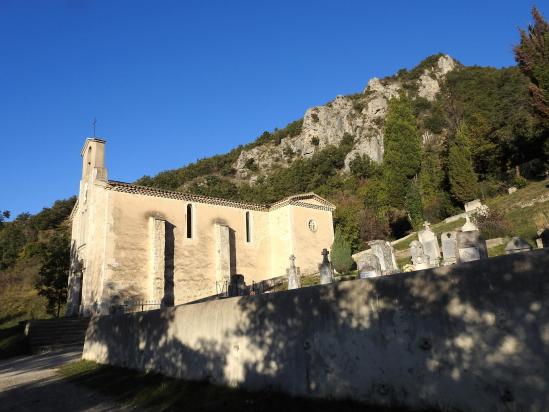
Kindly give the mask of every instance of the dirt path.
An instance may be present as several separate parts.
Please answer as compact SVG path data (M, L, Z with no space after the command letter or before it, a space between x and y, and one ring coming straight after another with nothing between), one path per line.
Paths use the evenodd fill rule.
M123 407L114 403L109 399L85 388L66 382L56 375L56 370L64 364L79 360L82 352L64 352L50 352L45 354L12 358L0 361L0 411L30 411L34 412L43 411L91 411L96 412L128 410Z

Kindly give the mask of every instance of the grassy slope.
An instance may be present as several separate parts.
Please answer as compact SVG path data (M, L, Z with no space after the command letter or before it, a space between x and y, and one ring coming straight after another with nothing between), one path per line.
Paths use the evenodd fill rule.
M459 228L464 225L466 219L459 219L455 221L448 223L442 222L435 224L431 225L431 228L436 235L439 236L444 232L455 230ZM393 245L395 250L399 251L408 249L411 242L418 239L417 233L414 233L413 235L401 241L397 242Z
M26 341L24 337L24 326L18 323L30 319L41 319L51 317L46 312L46 299L38 295L34 286L35 276L38 270L37 262L31 260L27 260L24 265L17 265L8 271L3 272L1 277L3 285L0 291L0 358L3 358L26 353L28 349Z
M499 209L504 213L509 223L509 232L506 237L520 236L534 246L537 235L537 229L549 224L549 200L534 203L530 206L525 207L521 207L534 201L549 196L549 180L544 181L530 182L525 188L517 190L514 194L504 194L485 200L484 203L491 209ZM443 232L457 229L465 223L464 218L455 222L447 223L442 222L432 225L432 229L438 237ZM407 249L412 241L418 239L416 233L408 238L394 244L395 251L399 251ZM490 256L495 256L503 254L505 245L500 245L493 248L489 251Z
M318 400L292 397L274 392L249 392L244 390L218 386L203 382L194 382L170 378L156 374L140 372L117 367L101 365L88 361L80 361L64 366L59 370L59 374L68 381L83 386L111 397L118 402L132 406L139 410L147 409L157 411L181 410L190 411L217 411L222 410L227 412L244 410L263 411L280 411L285 409L303 411L403 411L408 409L375 407L348 401Z
M503 211L509 222L511 231L508 236L519 236L523 238L534 246L537 235L537 229L549 225L549 199L544 202L536 202L530 206L524 207L527 203L531 203L535 200L540 200L549 196L549 179L544 181L534 182L522 189L517 190L515 193L502 195L486 200L486 204L491 208L496 208Z

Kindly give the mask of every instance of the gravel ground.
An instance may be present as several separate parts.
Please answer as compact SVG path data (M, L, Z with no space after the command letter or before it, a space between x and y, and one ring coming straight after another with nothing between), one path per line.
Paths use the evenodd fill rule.
M95 412L128 410L128 409L97 393L76 385L66 382L56 374L56 370L62 365L79 360L82 352L74 351L57 351L38 355L15 357L0 361L0 411L30 411L34 412L45 411L75 411L91 411Z

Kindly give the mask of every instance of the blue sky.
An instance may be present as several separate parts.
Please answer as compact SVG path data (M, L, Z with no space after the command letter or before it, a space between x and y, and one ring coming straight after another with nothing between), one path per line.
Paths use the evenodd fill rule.
M514 64L512 47L518 40L517 27L525 27L531 21L529 1L281 1L246 1L0 0L0 209L10 209L14 215L26 211L35 213L55 200L77 194L81 163L79 153L85 138L92 134L91 121L97 117L97 135L107 140L107 165L111 180L133 181L145 174L151 175L248 143L262 133L301 117L308 107L325 103L338 95L361 91L371 77L389 75L404 67L411 68L428 55L444 51L465 64L502 67ZM549 11L547 2L536 2L546 17Z

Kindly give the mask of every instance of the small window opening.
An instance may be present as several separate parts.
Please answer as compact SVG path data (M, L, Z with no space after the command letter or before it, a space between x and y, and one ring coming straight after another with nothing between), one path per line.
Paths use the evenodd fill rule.
M246 242L251 242L251 236L250 217L250 212L246 212L245 216L246 230Z
M191 204L187 204L186 215L186 238L191 239L193 235L192 230L192 213L193 213Z

